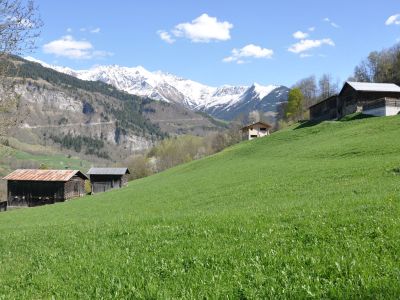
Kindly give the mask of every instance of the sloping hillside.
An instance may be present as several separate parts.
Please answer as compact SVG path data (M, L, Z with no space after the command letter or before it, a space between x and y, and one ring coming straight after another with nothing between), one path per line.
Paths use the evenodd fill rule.
M400 193L400 142L399 136L400 116L383 118L371 118L342 122L326 122L313 126L302 126L275 133L269 137L239 144L209 158L189 163L150 177L132 182L124 189L55 205L0 213L0 298L241 298L393 298L400 294Z

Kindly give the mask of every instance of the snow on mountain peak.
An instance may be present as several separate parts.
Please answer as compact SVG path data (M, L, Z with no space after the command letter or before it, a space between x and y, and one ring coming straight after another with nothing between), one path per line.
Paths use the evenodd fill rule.
M179 103L192 109L207 111L216 109L226 109L245 99L252 99L258 102L262 100L274 90L282 86L274 85L269 85L265 86L255 83L251 86L239 86L225 85L218 87L212 87L162 71L149 71L142 66L130 67L126 67L115 65L95 66L87 70L73 70L69 68L61 67L47 64L32 57L26 57L26 59L63 73L71 75L83 80L96 81L102 81L112 85L119 89L135 95L141 96L163 101Z
M271 93L271 92L277 88L281 87L277 85L273 85L263 86L256 83L255 84L254 82L253 87L254 92L258 94L259 96L259 100L261 100Z

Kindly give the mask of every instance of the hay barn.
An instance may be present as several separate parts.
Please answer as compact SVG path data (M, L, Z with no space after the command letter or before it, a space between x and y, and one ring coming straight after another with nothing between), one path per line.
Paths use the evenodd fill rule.
M35 206L60 202L76 197L84 196L85 192L85 188L84 185L87 178L83 173L78 170L44 170L22 169L17 169L2 179L7 180L7 194L8 206Z
M98 193L100 192L104 192L111 189L117 189L127 185L127 175L130 174L128 168L91 168L87 174L89 175L91 186L91 190L92 194Z

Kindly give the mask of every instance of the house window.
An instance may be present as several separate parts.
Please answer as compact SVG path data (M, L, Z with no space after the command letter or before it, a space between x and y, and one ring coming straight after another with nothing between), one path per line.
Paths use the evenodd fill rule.
M257 135L252 135L249 137L253 138L257 138Z
M266 132L267 130L267 128L260 128L261 133L262 132Z

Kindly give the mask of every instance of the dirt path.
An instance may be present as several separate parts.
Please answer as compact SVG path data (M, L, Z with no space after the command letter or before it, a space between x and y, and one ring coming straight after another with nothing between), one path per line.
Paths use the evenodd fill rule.
M90 126L106 125L110 125L115 123L115 121L110 121L108 122L102 122L82 123L72 123L57 125L32 125L34 126L25 123L20 126L22 128L32 129L41 128L55 128L66 127L83 126L92 127Z

